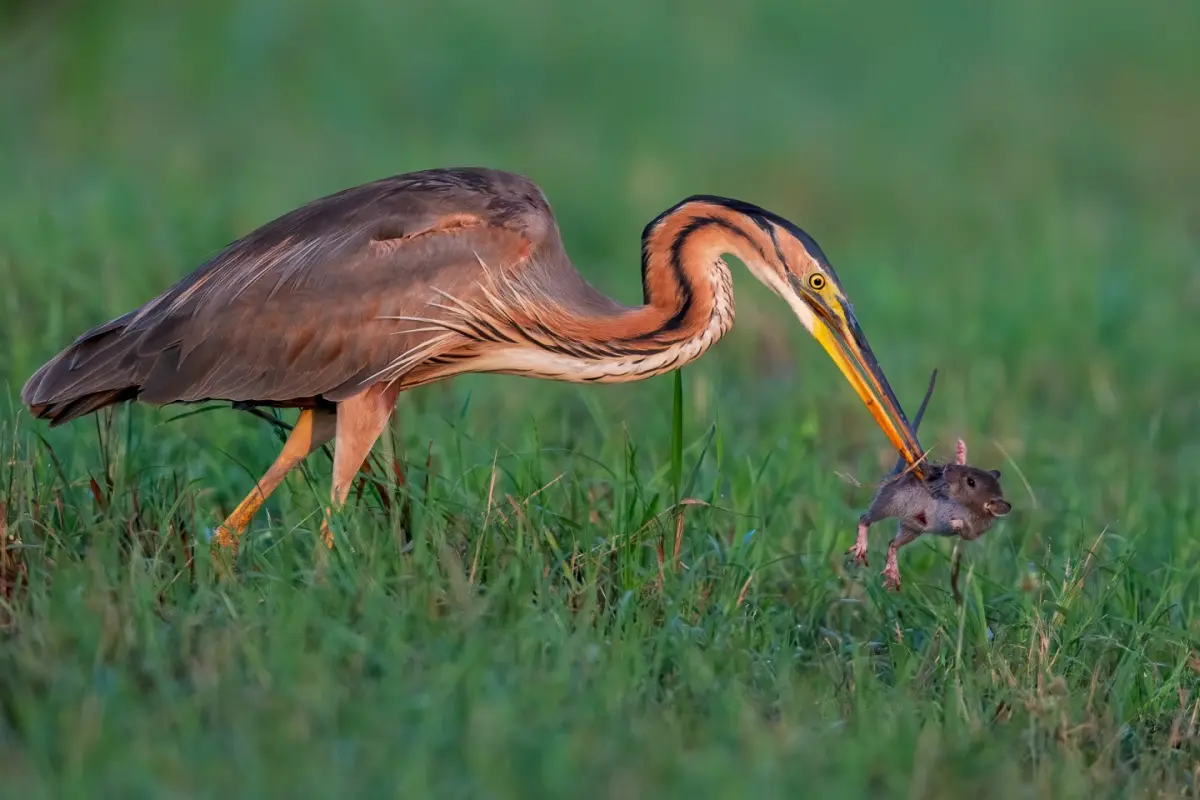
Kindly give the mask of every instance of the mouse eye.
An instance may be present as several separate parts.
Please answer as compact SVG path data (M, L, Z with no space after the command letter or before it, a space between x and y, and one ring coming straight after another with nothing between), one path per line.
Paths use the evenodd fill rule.
M971 488L975 488L976 482L973 477L967 477L966 481L968 486Z

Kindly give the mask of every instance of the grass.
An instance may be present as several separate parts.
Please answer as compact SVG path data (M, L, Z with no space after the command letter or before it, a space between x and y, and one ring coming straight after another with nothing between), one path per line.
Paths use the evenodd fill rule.
M657 5L439 4L217 2L171 6L116 0L103 4L11 4L0 37L0 384L0 534L0 794L7 796L795 796L1194 796L1199 792L1200 358L1191 335L1200 306L1198 212L1200 103L1195 78L1196 6L1017 2L969 8L947 2L802 9L790 3ZM900 397L914 406L934 365L941 371L922 437L943 458L961 434L976 465L1001 468L1015 514L964 552L962 606L949 593L951 542L922 540L902 553L903 592L882 591L883 532L873 539L870 570L850 569L843 558L869 486L895 459L853 394L779 301L738 271L738 323L724 341L684 372L625 386L578 387L480 375L404 396L357 501L338 524L347 542L316 575L313 553L331 462L319 453L274 496L247 536L236 581L216 581L204 538L268 464L280 442L267 424L228 410L124 408L51 431L27 418L16 397L28 374L82 330L148 300L227 242L303 201L377 176L467 162L518 170L540 182L554 205L568 249L591 280L629 303L638 298L638 232L651 216L692 192L720 193L757 202L802 224L827 250Z

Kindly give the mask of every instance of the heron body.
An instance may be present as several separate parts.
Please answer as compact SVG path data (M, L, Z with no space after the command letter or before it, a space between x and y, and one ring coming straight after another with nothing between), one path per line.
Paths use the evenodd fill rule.
M232 546L271 491L312 451L335 438L331 501L338 507L386 423L400 392L465 372L491 372L582 383L634 381L673 370L700 356L729 330L735 320L732 280L723 256L734 255L788 304L829 353L906 461L919 462L921 449L861 331L839 280L815 241L794 224L755 205L720 197L695 195L666 210L645 227L642 240L643 305L627 307L593 288L570 263L549 204L539 187L521 175L489 169L432 169L386 178L312 201L247 234L147 304L85 333L34 373L21 392L34 416L58 425L116 403L133 400L158 405L223 399L240 408L300 408L300 416L279 458L218 531L219 543Z

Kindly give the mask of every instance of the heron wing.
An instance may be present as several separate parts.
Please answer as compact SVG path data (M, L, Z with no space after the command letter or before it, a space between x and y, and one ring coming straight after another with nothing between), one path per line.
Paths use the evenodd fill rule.
M471 297L483 267L513 270L537 255L540 261L562 256L557 230L545 198L534 184L519 176L488 170L430 170L386 179L322 198L278 218L232 244L173 287L135 311L89 331L35 374L23 390L23 399L40 415L60 422L118 400L136 398L156 404L214 399L270 404L301 404L319 399L336 402L354 394L404 363L404 356L452 342L446 331L402 319L437 315L436 304L446 296Z

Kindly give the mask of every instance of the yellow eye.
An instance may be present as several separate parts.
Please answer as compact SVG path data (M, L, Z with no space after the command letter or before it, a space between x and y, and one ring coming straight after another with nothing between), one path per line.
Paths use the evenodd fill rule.
M808 281L810 288L816 291L822 291L826 285L826 280L824 276L820 274L815 273L810 275Z

